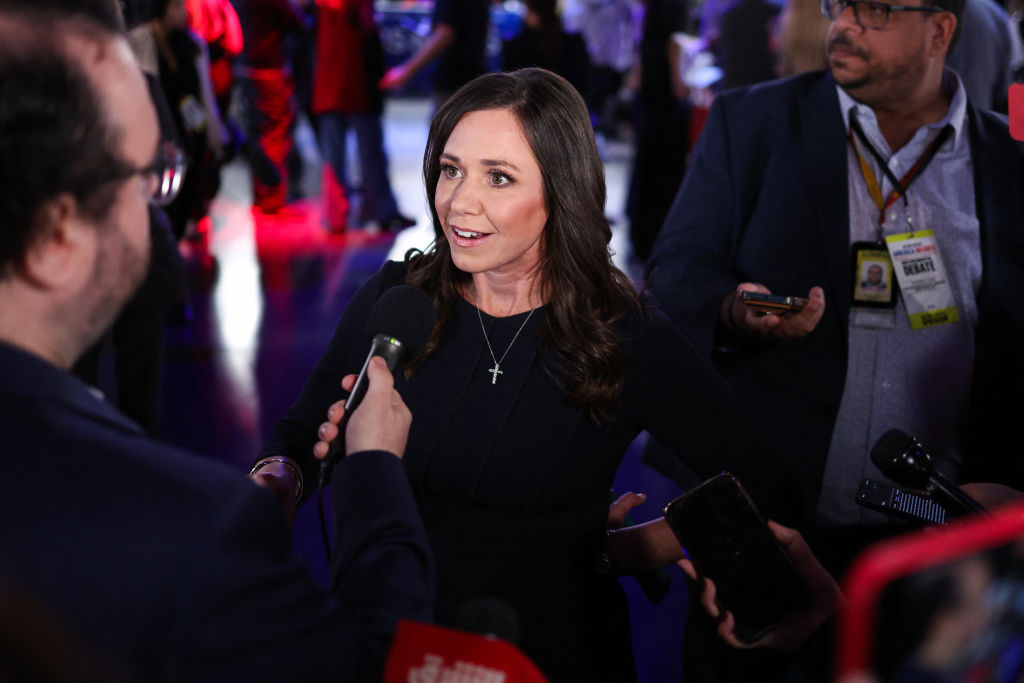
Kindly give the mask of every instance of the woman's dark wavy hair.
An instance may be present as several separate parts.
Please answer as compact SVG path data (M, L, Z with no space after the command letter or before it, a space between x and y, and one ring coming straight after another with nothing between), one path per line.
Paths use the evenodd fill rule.
M565 388L573 404L587 409L593 420L607 419L616 407L627 363L624 341L613 324L632 309L639 309L639 298L627 277L613 265L608 247L612 232L604 213L606 189L603 164L598 153L586 106L576 89L561 77L544 69L530 68L508 73L494 73L481 76L461 88L434 114L422 165L435 234L434 245L425 253L409 252L407 282L422 289L433 297L438 316L432 337L413 367L435 351L462 289L471 282L471 275L456 268L433 202L440 173L440 156L453 129L467 113L484 110L508 110L516 116L541 170L548 219L541 236L540 282L543 300L547 303L543 343L554 352L555 366L548 364L548 371Z

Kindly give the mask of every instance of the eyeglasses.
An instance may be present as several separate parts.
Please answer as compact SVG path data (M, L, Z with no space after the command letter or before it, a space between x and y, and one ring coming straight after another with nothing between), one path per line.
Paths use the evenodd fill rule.
M854 19L861 28L866 29L882 30L886 27L892 12L919 12L936 13L948 11L938 7L926 6L893 5L870 0L821 0L821 10L823 15L830 20L836 20L847 6L853 9Z
M172 142L168 141L161 144L155 160L147 166L140 168L126 167L116 171L107 178L108 183L141 174L145 182L144 193L151 204L162 207L171 203L179 193L186 170L185 154Z

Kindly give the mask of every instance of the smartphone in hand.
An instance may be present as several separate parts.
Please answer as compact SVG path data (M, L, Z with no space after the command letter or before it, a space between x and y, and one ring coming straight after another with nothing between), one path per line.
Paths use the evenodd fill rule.
M748 306L763 313L771 313L779 315L786 315L800 311L809 302L806 298L791 296L785 296L746 291L740 291L738 296L741 301Z
M776 538L737 479L729 474L720 474L670 502L665 509L665 518L699 574L714 581L720 607L733 613L735 622L734 633L739 640L749 643L757 640L772 629L787 622L810 606L810 595L804 580L795 568L785 548Z

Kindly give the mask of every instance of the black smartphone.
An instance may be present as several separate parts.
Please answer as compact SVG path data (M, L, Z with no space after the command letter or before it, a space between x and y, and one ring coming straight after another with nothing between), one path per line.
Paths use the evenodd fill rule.
M945 524L948 512L941 504L927 497L899 487L864 478L860 485L855 499L858 504L893 516L925 524Z
M739 299L745 304L761 312L783 315L800 311L807 303L807 298L766 294L758 292L739 291Z
M745 642L753 642L773 628L783 624L808 607L810 600L806 584L795 568L785 548L775 537L738 480L727 472L701 484L670 502L665 509L665 518L697 571L715 583L719 605L734 615L736 637Z

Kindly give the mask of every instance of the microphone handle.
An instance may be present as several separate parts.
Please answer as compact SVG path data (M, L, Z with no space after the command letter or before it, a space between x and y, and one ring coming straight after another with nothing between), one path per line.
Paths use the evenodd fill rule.
M338 425L338 435L330 444L327 456L321 461L320 474L320 485L325 486L329 481L331 467L345 455L342 449L344 429L352 412L358 407L365 395L369 385L367 374L369 362L374 356L382 356L385 360L389 370L393 375L398 368L405 353L406 348L400 341L393 337L385 334L377 334L373 338L369 352L357 377L354 385L345 404L345 413Z
M983 506L935 470L929 477L928 490L930 494L939 493L938 497L950 507L961 513L979 513L985 516L990 516Z

